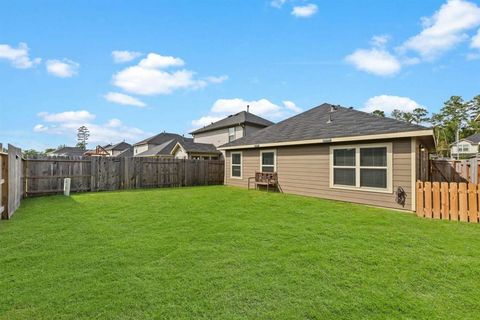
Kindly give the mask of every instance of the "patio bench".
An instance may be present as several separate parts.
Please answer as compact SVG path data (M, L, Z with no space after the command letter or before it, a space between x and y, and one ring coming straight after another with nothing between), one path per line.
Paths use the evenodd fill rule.
M259 185L260 186L266 186L268 192L270 187L278 188L278 177L277 172L256 172L254 177L249 177L248 180L248 189L250 189L250 181L254 179L255 189L257 189Z

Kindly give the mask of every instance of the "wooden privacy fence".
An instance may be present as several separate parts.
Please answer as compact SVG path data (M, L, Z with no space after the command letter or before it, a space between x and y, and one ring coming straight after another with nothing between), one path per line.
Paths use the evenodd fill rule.
M216 160L194 160L151 158L126 158L104 157L78 158L54 158L27 159L25 163L25 173L24 177L25 191L25 196L43 195L63 192L63 183L65 178L71 178L71 192L112 190L159 187L174 187L223 184L224 178L224 161Z
M416 212L418 216L428 218L468 222L475 223L479 223L480 198L479 194L480 190L480 185L472 183L440 182L427 182L417 181L416 186Z
M431 177L431 181L440 182L463 182L480 183L479 177L480 173L479 166L480 168L480 163L478 158L471 158L473 159L461 160L430 160Z

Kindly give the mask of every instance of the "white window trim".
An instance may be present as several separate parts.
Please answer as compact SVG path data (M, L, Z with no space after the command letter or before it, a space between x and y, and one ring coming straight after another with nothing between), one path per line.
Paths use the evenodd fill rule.
M232 141L236 140L236 127L229 127L228 130L228 142L232 142ZM230 130L233 129L233 135L230 134ZM230 138L232 135L233 137L233 138L231 141Z
M392 143L391 142L387 143L366 144L344 145L330 146L330 164L329 162L330 177L329 182L330 188L339 189L343 189L361 191L365 191L383 193L392 193L393 187L393 164ZM361 187L360 184L360 148L374 148L376 147L386 147L387 151L387 187L383 188ZM335 185L334 182L333 150L340 149L348 149L351 148L355 148L356 155L355 158L355 178L356 186ZM385 169L385 167L367 167L373 169ZM354 168L349 166L345 166L345 168ZM336 166L336 168L342 168L342 166Z
M263 153L269 153L273 152L274 154L274 163L273 168L274 168L273 172L276 172L277 170L277 150L275 149L266 149L260 151L260 172L264 172L262 171L262 167L264 166L262 163L263 157ZM267 165L265 166L269 166L271 165Z
M235 179L243 179L243 152L241 151L230 152L230 178ZM233 176L232 173L233 170L232 169L234 165L233 162L233 155L235 154L240 154L240 177ZM235 166L238 166L236 163Z

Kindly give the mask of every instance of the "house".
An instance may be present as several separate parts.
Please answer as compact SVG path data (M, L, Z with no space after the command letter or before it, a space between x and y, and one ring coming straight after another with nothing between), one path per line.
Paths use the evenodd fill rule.
M462 139L457 142L459 143L453 143L451 146L451 156L455 158L458 154L461 158L462 156L464 157L473 156L477 154L479 150L480 138L480 133L477 133Z
M254 133L273 124L272 122L263 118L253 114L248 111L243 111L227 117L190 133L193 137L195 143L201 143L212 144L216 147Z
M174 157L178 159L216 160L220 159L221 153L213 144L201 143L196 143L189 139L184 139L177 142L171 152Z
M133 147L128 143L127 143L124 141L123 141L113 145L107 145L107 146L103 148L108 152L110 156L117 156L125 150L131 147Z
M434 147L433 130L425 127L382 117L352 109L325 103L281 122L263 129L255 133L223 145L218 148L226 152L225 167L225 185L248 187L248 178L254 177L256 172L277 172L279 185L283 192L399 209L415 210L415 197L414 193L416 179L428 179L428 150Z
M143 140L133 145L133 154L135 157L148 156L146 157L156 156L173 157L171 152L177 141L187 139L180 135L172 133L163 132L161 133Z
M106 156L110 156L110 155L105 149L105 148L99 145L97 145L95 149L85 151L83 155L86 156L101 156L105 157Z
M60 147L57 149L53 151L48 153L49 156L63 156L80 157L84 155L85 151L84 149L77 147L71 147L63 146L65 147Z

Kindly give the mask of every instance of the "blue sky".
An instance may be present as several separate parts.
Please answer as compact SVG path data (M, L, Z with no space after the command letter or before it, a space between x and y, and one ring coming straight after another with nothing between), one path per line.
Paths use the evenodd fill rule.
M90 148L97 144L125 140L132 142L162 131L184 133L251 105L251 111L272 120L277 121L325 102L367 110L380 108L389 111L394 107L408 110L420 105L435 113L451 95L461 95L467 100L480 93L480 2L476 1L393 1L248 0L242 1L19 1L0 3L0 142L36 149L75 144L75 128L85 123L91 130Z

